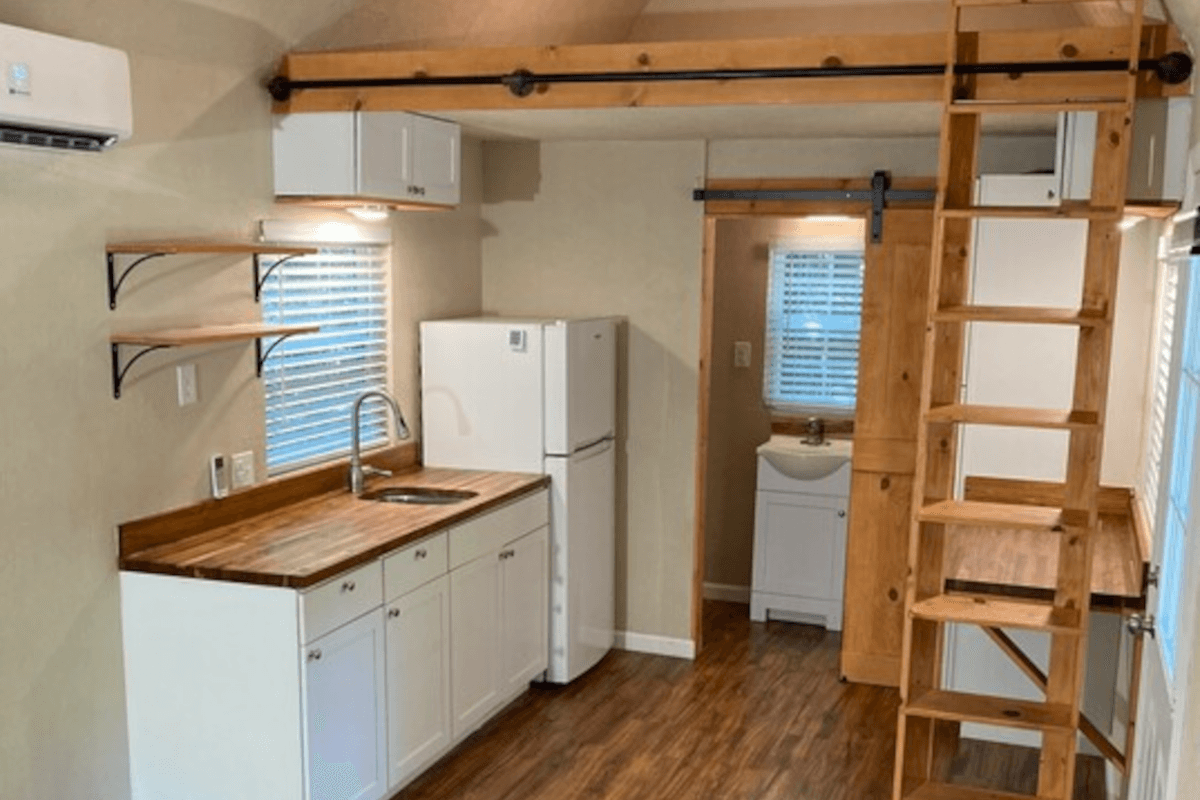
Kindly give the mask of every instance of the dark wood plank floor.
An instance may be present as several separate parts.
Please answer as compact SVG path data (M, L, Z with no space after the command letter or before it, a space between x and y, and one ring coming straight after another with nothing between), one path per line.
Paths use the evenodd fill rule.
M706 646L697 662L616 651L586 675L567 687L536 686L397 796L403 800L861 800L890 799L898 693L894 690L838 682L839 636L815 627L778 622L750 623L745 605L709 602L705 606ZM1033 794L1036 787L1037 751L965 741L954 766L955 780ZM1081 765L1077 800L1103 800L1103 767Z

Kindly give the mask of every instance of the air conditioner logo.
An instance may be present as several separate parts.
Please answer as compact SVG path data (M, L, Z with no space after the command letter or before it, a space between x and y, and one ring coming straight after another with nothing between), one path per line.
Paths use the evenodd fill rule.
M31 72L27 63L9 63L6 73L8 93L14 95L31 96Z

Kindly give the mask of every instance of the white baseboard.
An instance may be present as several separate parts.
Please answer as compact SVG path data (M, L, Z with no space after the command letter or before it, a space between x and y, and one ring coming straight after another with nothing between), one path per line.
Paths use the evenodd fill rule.
M703 595L705 599L725 601L745 604L749 604L751 599L751 590L749 586L744 586L706 582L703 585Z
M688 639L674 638L626 631L615 631L614 646L624 650L694 660L696 654L695 641Z

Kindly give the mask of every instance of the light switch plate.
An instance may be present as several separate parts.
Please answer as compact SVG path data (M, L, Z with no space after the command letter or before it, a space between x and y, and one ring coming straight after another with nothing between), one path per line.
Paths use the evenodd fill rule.
M750 342L742 341L738 341L734 343L734 368L748 368L751 364L752 350Z
M232 489L244 488L253 485L255 481L254 451L246 451L232 455Z
M196 403L198 399L197 376L196 364L192 363L177 366L177 381L178 405L181 407Z

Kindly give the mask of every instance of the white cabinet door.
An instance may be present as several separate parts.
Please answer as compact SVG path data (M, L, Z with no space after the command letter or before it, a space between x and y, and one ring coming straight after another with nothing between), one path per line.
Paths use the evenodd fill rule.
M354 112L288 114L275 117L273 131L273 153L275 194L280 195L312 196L317 195L344 196L358 192L356 135L358 115Z
M805 500L803 495L760 492L759 500L763 521L757 526L756 537L762 536L762 558L757 559L753 589L770 593L801 597L824 598L835 596L840 577L836 573L837 555L836 548L839 523L838 510Z
M389 785L395 787L444 752L451 742L450 715L450 584L448 576L443 576L403 596L389 605L386 612L388 743Z
M420 202L447 205L457 205L460 200L460 129L457 124L424 116L412 115L411 128L412 132L411 165L413 183L417 188L417 195L414 199Z
M543 527L513 542L500 551L501 575L501 624L500 633L502 680L506 697L527 686L531 679L546 669L548 662L548 527Z
M377 609L308 644L301 650L305 682L304 718L308 800L378 800L387 789L384 669L385 651L382 609Z
M459 738L472 730L501 700L499 649L501 587L499 552L492 551L450 572L452 699L452 728L454 739Z
M414 140L414 116L404 112L358 112L358 144L357 154L358 184L357 193L368 199L418 199L412 189L415 183L412 164Z

